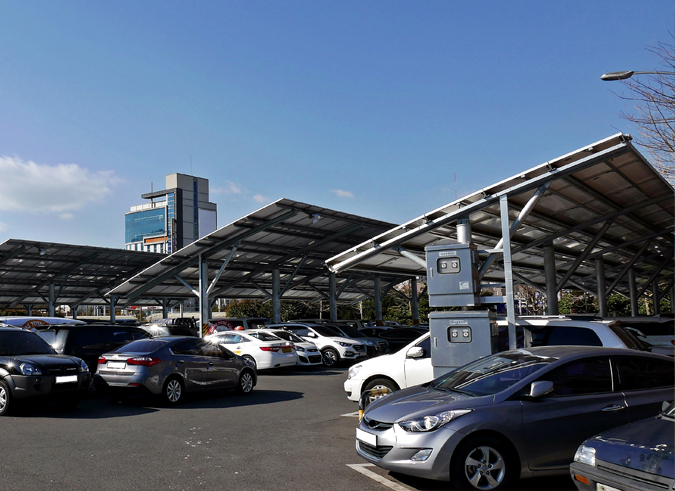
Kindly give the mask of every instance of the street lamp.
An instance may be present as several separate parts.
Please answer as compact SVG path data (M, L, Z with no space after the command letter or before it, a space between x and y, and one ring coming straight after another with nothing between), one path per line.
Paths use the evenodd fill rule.
M603 74L600 78L604 81L611 81L624 80L630 78L634 75L645 74L670 75L675 75L675 72L646 71L641 72L639 71L620 71L616 72L611 72Z

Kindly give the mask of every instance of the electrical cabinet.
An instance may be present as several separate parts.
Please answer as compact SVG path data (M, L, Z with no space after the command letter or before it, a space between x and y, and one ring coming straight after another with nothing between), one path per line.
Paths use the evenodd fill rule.
M473 306L480 305L480 283L478 273L478 257L476 247L473 243L458 243L448 239L426 247L427 275L427 281L430 307L455 306Z

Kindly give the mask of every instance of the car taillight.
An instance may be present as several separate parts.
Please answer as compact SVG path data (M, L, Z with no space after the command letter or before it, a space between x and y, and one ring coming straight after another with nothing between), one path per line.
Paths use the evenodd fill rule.
M272 346L268 347L262 346L259 348L263 351L271 351L278 352L280 348L281 347Z
M103 364L107 362L107 359L105 357L101 356L98 359L98 364Z
M155 365L161 362L161 360L157 358L142 356L144 357L136 357L127 359L126 362L129 365L140 365L150 367Z

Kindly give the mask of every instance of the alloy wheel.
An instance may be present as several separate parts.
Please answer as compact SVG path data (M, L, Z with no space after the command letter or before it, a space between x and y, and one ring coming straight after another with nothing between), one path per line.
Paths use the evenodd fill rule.
M241 390L243 393L247 393L251 391L253 388L253 379L252 375L248 372L245 372L241 377L240 384Z
M490 490L494 489L501 484L505 476L505 463L501 454L493 448L488 446L479 446L468 453L466 460L465 458L464 468L466 477L473 487L480 490Z
M173 379L168 382L166 390L166 396L169 401L173 403L177 402L181 398L182 392L182 387L180 383L177 379Z

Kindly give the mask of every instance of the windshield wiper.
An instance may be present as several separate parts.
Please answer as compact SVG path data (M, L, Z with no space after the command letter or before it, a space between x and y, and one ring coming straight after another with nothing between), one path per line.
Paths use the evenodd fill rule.
M465 395L473 397L474 395L473 393L459 389L455 389L447 388L436 387L436 389L441 390L448 392L454 392Z

